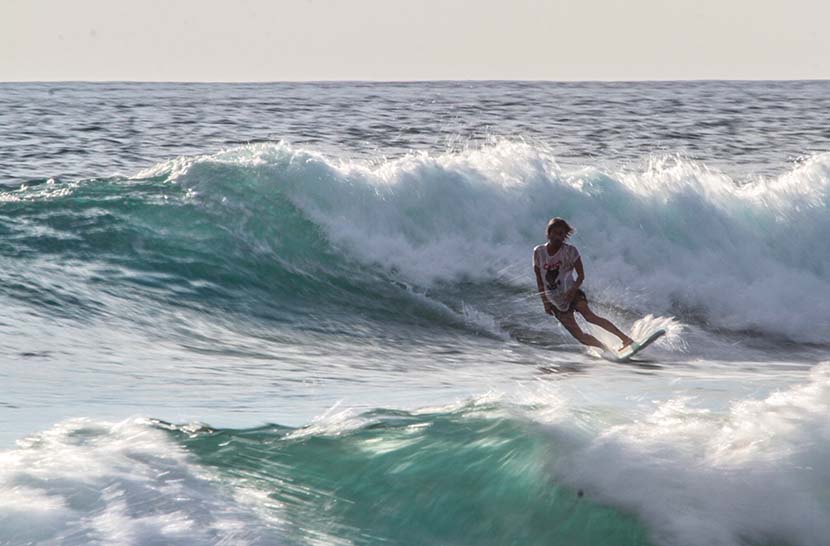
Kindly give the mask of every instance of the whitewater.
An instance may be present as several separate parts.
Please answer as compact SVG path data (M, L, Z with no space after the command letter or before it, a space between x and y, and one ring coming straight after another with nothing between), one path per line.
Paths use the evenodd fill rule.
M0 84L0 377L0 544L455 544L830 545L830 85L826 82L655 82L651 83L431 82L403 84L354 82L293 84ZM553 215L569 219L586 269L585 289L592 307L636 338L663 327L668 334L629 364L612 363L579 345L541 308L530 257ZM609 346L619 341L602 330L589 330Z

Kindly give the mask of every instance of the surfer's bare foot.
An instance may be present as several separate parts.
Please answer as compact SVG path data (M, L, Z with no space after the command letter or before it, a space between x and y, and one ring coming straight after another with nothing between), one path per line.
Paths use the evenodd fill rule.
M633 339L626 337L623 341L623 343L619 350L623 350L624 349L633 343Z

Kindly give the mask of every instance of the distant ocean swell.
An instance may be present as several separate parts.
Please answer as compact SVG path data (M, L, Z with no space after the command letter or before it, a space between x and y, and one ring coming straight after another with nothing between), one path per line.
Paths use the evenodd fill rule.
M486 395L456 406L409 412L379 410L358 414L334 409L306 427L295 429L273 425L247 430L219 430L196 424L178 426L156 421L132 420L114 424L84 420L67 421L20 442L17 448L0 454L0 543L55 542L73 544L125 542L179 544L585 544L662 544L676 546L816 545L829 544L830 439L825 420L830 408L830 362L816 366L805 382L764 399L739 401L722 414L694 408L693 400L673 399L645 413L609 414L604 408L571 406L553 384L540 385L511 396Z
M652 159L640 167L608 172L591 166L563 171L548 149L503 140L479 149L443 154L415 154L392 160L354 161L328 157L286 144L249 145L206 156L183 157L155 166L130 178L103 178L78 181L34 181L26 187L2 192L0 225L3 293L50 316L88 317L117 315L130 300L148 308L136 315L164 314L171 304L198 313L265 323L288 323L310 316L335 324L365 319L367 325L407 322L464 326L463 309L487 319L495 332L506 319L498 310L508 301L513 319L526 309L533 283L529 263L530 248L543 240L545 220L554 215L567 217L578 230L574 240L584 256L592 300L637 315L649 313L669 315L716 330L757 332L806 342L827 343L830 325L830 285L830 155L814 155L780 177L737 181L695 162L676 158Z

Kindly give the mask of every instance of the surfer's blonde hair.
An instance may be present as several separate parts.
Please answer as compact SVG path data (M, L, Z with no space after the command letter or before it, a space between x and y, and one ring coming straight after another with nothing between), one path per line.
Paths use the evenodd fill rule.
M555 217L550 219L547 225L546 232L546 236L549 236L551 229L555 227L561 227L565 229L566 234L566 238L571 236L575 231L575 230L567 221L560 217Z

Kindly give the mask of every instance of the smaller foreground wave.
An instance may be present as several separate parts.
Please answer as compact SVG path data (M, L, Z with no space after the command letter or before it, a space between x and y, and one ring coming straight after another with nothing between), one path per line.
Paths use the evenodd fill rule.
M691 398L673 398L644 414L641 407L609 413L607 408L580 406L558 394L554 383L519 391L508 399L490 394L455 406L410 412L379 410L359 414L334 410L302 429L271 425L243 431L140 420L111 424L80 420L64 422L1 455L0 540L11 542L59 541L68 544L128 539L138 544L155 542L213 544L236 540L257 545L274 541L291 544L358 542L368 544L452 543L457 544L648 544L698 546L824 545L830 533L830 504L827 499L830 441L825 421L830 405L830 362L816 366L804 382L762 399L745 399L720 412L696 406Z

